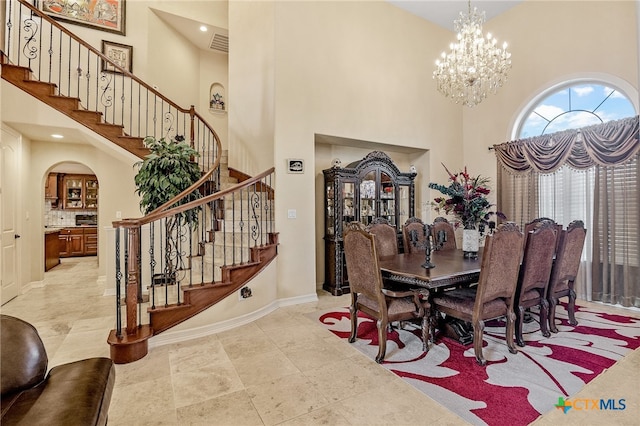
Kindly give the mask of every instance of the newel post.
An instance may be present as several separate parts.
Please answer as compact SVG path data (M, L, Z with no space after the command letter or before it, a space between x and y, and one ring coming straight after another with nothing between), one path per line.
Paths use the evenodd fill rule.
M194 123L196 114L194 105L191 105L190 108L189 112L190 118L190 146L195 149L195 125Z
M139 291L141 284L140 261L140 227L136 224L125 224L127 238L125 252L125 265L127 273L126 286L126 330L128 335L136 332L138 326L137 307L139 300Z

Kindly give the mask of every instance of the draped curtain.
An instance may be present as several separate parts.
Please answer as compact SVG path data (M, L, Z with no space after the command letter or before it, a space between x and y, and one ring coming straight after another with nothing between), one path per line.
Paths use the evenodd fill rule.
M523 226L527 222L540 216L540 178L544 175L559 173L560 168L593 172L593 219L581 218L590 229L592 241L584 247L589 250L590 263L581 272L588 271L589 279L580 283L576 282L578 294L590 300L640 307L640 279L638 245L640 225L640 143L638 139L639 116L571 130L493 145L498 161L498 207L507 217Z

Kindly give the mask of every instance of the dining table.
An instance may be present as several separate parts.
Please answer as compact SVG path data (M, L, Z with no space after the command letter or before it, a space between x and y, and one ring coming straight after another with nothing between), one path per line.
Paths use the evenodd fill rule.
M462 250L435 250L430 253L430 263L434 266L430 268L424 267L426 260L425 253L403 253L390 256L379 257L379 265L385 285L395 288L410 289L419 289L429 300L440 291L444 291L463 286L469 286L478 282L480 274L482 259L482 249L475 258L465 257ZM465 345L470 344L473 339L473 331L470 323L452 319L439 322L439 327L445 335Z

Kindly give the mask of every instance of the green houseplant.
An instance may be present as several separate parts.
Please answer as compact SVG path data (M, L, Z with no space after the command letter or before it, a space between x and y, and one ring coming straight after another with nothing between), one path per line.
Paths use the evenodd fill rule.
M148 214L164 204L185 190L201 177L201 172L199 166L193 159L199 155L197 151L184 142L184 136L177 135L172 141L164 138L158 139L148 137L144 139L145 146L149 148L150 152L144 160L136 163L138 171L135 177L136 193L141 196L140 206L143 213ZM201 193L194 191L177 202L174 206L181 205L199 198ZM183 214L183 218L189 223L197 221L197 212L190 211Z
M197 151L184 142L184 137L177 135L173 140L159 139L148 137L144 139L145 146L149 148L150 152L144 160L136 163L138 171L135 177L136 193L141 196L140 207L143 214L149 214L175 197L195 183L201 176L200 166L192 160L198 156ZM166 218L164 222L164 256L167 261L162 272L153 276L153 285L176 283L176 271L180 269L182 265L181 257L178 248L178 243L181 234L187 230L181 225L188 225L188 229L192 230L197 225L200 208L193 208L186 211ZM197 189L183 197L170 207L175 207L202 197Z

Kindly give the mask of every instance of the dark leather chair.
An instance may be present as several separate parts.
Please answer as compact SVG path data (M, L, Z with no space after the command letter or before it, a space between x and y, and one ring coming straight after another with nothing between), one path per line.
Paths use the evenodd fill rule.
M522 331L523 320L525 313L525 309L538 305L540 313L540 326L543 336L549 337L550 333L548 329L548 313L547 290L555 253L557 234L557 229L554 221L539 221L536 228L529 233L525 247L516 290L515 303L516 325L515 330L516 342L520 347L525 346Z
M426 229L422 220L416 217L410 217L405 223L402 228L403 241L404 251L405 253L424 252L424 243L426 240ZM415 243L412 242L412 232L415 239Z
M437 243L438 241L438 233L443 232L445 236L445 241L441 247L438 247L438 250L453 250L457 249L457 245L455 235L455 228L446 218L442 217L436 217L433 224L431 229L433 241Z
M398 240L396 228L390 225L386 218L377 217L373 219L366 229L370 233L376 235L375 239L377 255L380 257L389 256L398 254Z
M351 331L349 342L353 343L357 336L358 320L358 311L362 311L377 320L377 324L379 343L379 350L375 360L379 363L383 363L386 352L387 328L390 322L420 319L422 323L423 345L424 350L428 351L429 332L427 319L429 310L429 303L420 299L420 294L416 291L394 291L383 288L375 241L376 237L368 232L360 222L352 222L347 225L343 239L346 265L349 276L351 299L350 313L351 319Z
M549 324L551 332L555 333L559 332L555 324L555 316L556 306L560 298L568 296L568 301L567 310L570 324L576 326L578 321L575 318L575 304L576 294L574 288L574 282L578 273L582 253L586 236L586 231L584 224L580 219L572 222L568 225L566 230L563 230L559 237L560 240L551 274L547 296L549 307Z
M0 425L51 425L55 426L80 425L85 426L106 425L111 396L115 381L115 367L113 361L107 358L97 357L64 364L54 367L47 373L48 359L44 345L35 328L23 320L8 315L0 315L0 354L1 410Z
M517 353L514 338L515 314L513 310L515 291L522 255L522 243L523 235L516 224L512 222L505 222L498 226L493 234L486 237L483 253L479 281L477 286L455 289L434 295L431 305L433 310L464 321L471 322L473 329L473 341L476 360L479 365L486 365L482 352L484 321L506 316L507 325L506 330L506 340L510 352Z

